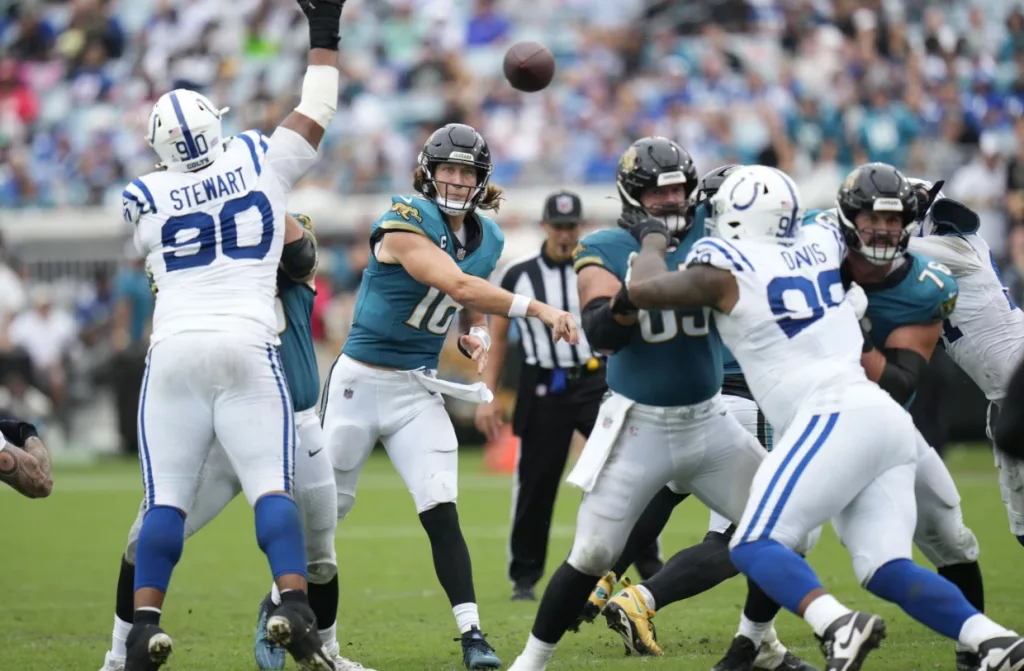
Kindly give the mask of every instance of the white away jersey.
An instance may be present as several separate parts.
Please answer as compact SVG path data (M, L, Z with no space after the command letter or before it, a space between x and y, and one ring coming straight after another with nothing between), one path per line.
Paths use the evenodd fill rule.
M931 235L911 239L910 249L930 257L949 267L959 284L959 295L953 313L944 321L942 338L947 352L956 364L964 370L985 394L989 400L998 401L1004 397L1006 386L1024 352L1024 313L1012 303L997 274L992 253L986 242L976 234L963 235Z
M736 279L740 298L729 315L715 311L715 322L724 343L738 360L756 402L777 432L782 433L799 410L809 405L824 410L848 407L852 391L876 386L868 381L861 364L862 335L853 309L844 299L845 295L840 276L840 266L847 248L838 229L815 223L804 225L791 246L771 242L729 241L709 236L697 242L687 258L687 265L704 264L730 271Z
M232 138L219 158L207 167L191 173L158 171L133 180L123 192L124 220L136 225L135 243L147 262L157 294L151 343L184 331L226 331L252 334L276 345L278 328L274 308L277 272L284 243L286 198L291 188L316 160L316 151L299 133L280 127L269 140L258 131L248 131Z

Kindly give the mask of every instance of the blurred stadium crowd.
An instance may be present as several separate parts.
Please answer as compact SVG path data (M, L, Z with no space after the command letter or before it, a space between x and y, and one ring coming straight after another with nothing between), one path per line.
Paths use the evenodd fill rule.
M612 184L618 155L633 139L654 133L674 138L691 152L701 173L724 162L776 164L799 179L808 206L829 207L841 179L854 164L874 159L893 163L911 174L947 180L946 193L975 207L1018 304L1024 295L1024 10L1008 0L953 2L914 0L764 0L347 0L342 33L342 102L322 148L323 159L301 186L348 194L408 191L417 149L429 131L452 120L477 126L491 144L496 166L493 181L505 186ZM197 89L233 111L227 117L228 133L254 127L269 133L295 103L307 45L306 27L293 0L17 0L0 4L0 218L5 208L46 208L118 207L124 182L151 169L156 159L142 138L150 106L162 92L179 86ZM4 250L0 269L0 406L37 420L51 416L65 425L76 402L90 399L96 385L138 365L152 302L141 265L127 253L123 269L104 271L69 294L38 283L12 250ZM331 243L318 282L315 334L331 359L345 336L348 310L369 252L361 239ZM501 60L508 45L527 38L549 45L559 63L554 84L542 93L525 95L511 89L501 77ZM133 417L122 422L122 434L134 434Z

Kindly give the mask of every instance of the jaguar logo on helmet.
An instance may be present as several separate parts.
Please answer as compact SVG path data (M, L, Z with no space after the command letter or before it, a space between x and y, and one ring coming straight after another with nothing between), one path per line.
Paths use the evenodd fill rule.
M635 145L630 147L621 155L620 162L621 166L624 171L632 171L635 167L637 159L637 149Z

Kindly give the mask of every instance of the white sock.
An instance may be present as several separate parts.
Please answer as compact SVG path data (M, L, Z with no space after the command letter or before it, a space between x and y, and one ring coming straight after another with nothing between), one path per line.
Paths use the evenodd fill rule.
M279 588L276 583L272 583L271 598L273 605L281 605L281 596Z
M124 659L126 656L126 639L132 627L132 624L124 621L115 615L112 639L112 643L110 652L112 656L118 659Z
M456 605L452 608L460 633L465 633L474 627L480 628L480 621L477 604L468 602Z
M829 594L824 594L813 601L806 609L803 618L810 624L816 635L823 636L825 631L835 620L852 611L844 606Z
M319 629L318 631L322 644L327 648L337 644L336 637L336 629L337 627L336 623L325 629Z
M545 668L547 663L552 656L556 646L556 643L546 643L537 638L531 633L524 649L519 658L530 665Z
M959 634L959 642L966 646L973 651L977 651L978 647L985 640L999 635L1011 633L1006 628L1001 626L984 615L979 613L967 619L964 623Z
M647 588L641 584L636 585L637 589L643 597L647 607L652 611L656 611L656 602L653 596Z
M742 613L737 635L741 635L749 639L754 643L755 649L759 649L769 632L773 630L773 621L762 623L755 622L751 620L744 614Z

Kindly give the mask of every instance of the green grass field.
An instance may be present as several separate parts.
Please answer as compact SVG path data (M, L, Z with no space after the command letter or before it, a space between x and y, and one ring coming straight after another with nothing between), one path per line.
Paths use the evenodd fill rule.
M5 490L0 496L3 518L0 528L0 666L3 671L96 671L109 645L117 573L125 536L137 508L141 487L136 463L120 462L94 467L57 467L55 491L50 500L30 501ZM378 452L366 467L354 513L338 529L337 545L341 580L339 635L343 654L381 671L454 670L462 668L454 621L446 599L436 582L428 545L408 495L383 453ZM269 572L255 541L251 512L240 498L218 519L189 543L174 576L163 623L175 641L175 652L166 668L172 670L250 671L256 668L250 649L256 606L269 585ZM743 581L737 578L700 597L665 609L656 619L664 659L627 659L617 636L606 629L601 618L577 635L568 633L549 668L555 671L582 669L710 669L732 638L744 594ZM537 605L510 601L505 569L511 479L482 473L479 452L471 451L462 459L460 514L472 555L483 628L507 665L524 645ZM980 539L990 615L1008 626L1024 628L1024 582L1020 578L1024 551L1009 534L990 453L983 449L959 449L947 458L963 495L965 518ZM810 558L826 586L851 607L875 610L888 620L889 637L868 663L868 669L955 669L953 645L857 587L847 556L829 529ZM699 540L704 534L708 513L698 502L688 501L680 507L662 539L667 554ZM553 528L548 571L569 551L579 491L567 488L560 499ZM798 619L783 612L778 621L779 634L788 645L816 663L822 660L809 629Z

